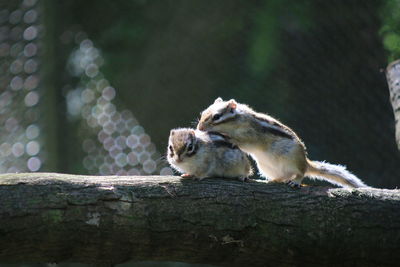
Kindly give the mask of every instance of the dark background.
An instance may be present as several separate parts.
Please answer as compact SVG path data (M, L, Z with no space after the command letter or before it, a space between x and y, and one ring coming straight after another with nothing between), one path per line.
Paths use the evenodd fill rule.
M39 0L35 5L40 15L42 52L40 57L43 88L41 94L50 103L41 109L41 114L54 114L40 122L46 134L43 138L44 164L40 170L59 171L73 173L100 173L94 166L89 171L82 162L86 154L81 145L88 134L80 119L68 117L68 93L82 83L82 77L69 73L67 65L72 53L85 39L89 39L102 55L101 73L115 89L115 104L118 109L129 109L151 139L159 153L152 156L158 165L156 174L166 165L160 158L165 149L170 128L195 126L199 113L219 96L225 99L234 98L239 102L248 104L258 111L267 113L279 119L296 131L306 144L310 158L344 165L371 186L393 188L399 185L400 157L394 140L394 121L384 71L389 61L399 57L399 10L396 1L329 1L313 0L305 1L281 0L249 1L121 0L51 1ZM13 1L5 1L4 8L17 8Z

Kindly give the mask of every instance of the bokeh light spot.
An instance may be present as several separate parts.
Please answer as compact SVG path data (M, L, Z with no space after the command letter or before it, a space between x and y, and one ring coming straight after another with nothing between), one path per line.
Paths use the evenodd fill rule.
M127 155L127 161L129 165L134 166L138 164L139 162L138 158L136 154L137 153L131 152Z
M173 170L169 167L165 167L161 169L160 174L161 175L166 176L170 176L174 175Z
M34 172L39 170L41 166L42 162L41 161L38 157L33 157L29 158L29 159L27 163L27 166L29 170Z
M31 26L26 29L25 30L23 34L23 37L24 39L29 41L35 39L37 37L38 31L37 27L35 26Z
M37 92L33 91L31 92L29 92L26 96L24 100L25 104L27 107L31 107L35 105L39 102L39 96Z
M146 161L143 164L143 170L148 174L152 173L154 172L156 168L156 163L152 160L150 159Z
M12 63L10 66L10 72L13 74L17 74L21 72L23 67L23 64L21 60L18 59L13 62Z
M88 139L84 140L84 141L82 146L84 151L88 153L93 152L95 150L96 146L96 145L93 140L89 139Z
M38 126L34 124L30 125L26 128L26 137L31 140L34 139L35 139L39 136L40 132L40 130Z
M8 132L12 132L16 130L17 130L18 126L19 128L18 120L13 117L12 117L8 119L7 119L4 126L5 126L5 128Z
M16 91L22 89L22 88L24 84L24 80L19 76L15 76L10 82L10 85L11 89Z
M24 65L24 71L29 74L33 73L37 71L38 65L37 61L33 59L30 59L26 61Z
M116 164L120 167L125 167L123 166L127 165L127 155L123 153L119 153L115 158L116 160Z
M35 5L37 1L38 0L24 0L23 3L23 5L27 7L31 7Z
M14 11L9 15L9 22L12 24L18 24L20 22L22 15L22 11L18 9Z
M21 157L24 153L24 145L22 143L18 142L14 144L13 144L12 148L12 152L15 157Z
M33 10L28 10L24 15L23 19L25 23L30 24L36 21L37 17L37 13L36 10L32 9Z
M39 80L38 76L34 75L31 75L27 77L24 83L24 88L28 90L32 90L36 88L38 86Z
M11 148L12 150L12 146L9 143L5 142L0 145L0 153L3 157L7 157L12 153Z
M35 56L37 52L37 48L36 44L32 43L28 43L24 48L24 55L27 57L31 57Z
M31 156L34 156L38 154L40 150L40 146L38 142L36 141L31 141L27 143L26 148L26 153Z
M87 88L83 90L81 96L83 102L85 103L89 103L93 101L95 96L93 91L90 89Z
M140 171L138 169L134 168L133 168L129 170L127 174L133 176L135 176L140 175Z
M109 86L105 88L104 89L102 93L103 98L107 100L108 101L112 101L110 100L114 99L115 95L115 89Z
M139 141L136 135L129 135L127 139L126 138L126 143L128 147L133 148L137 147L139 145Z
M85 73L88 77L92 78L94 77L98 74L99 70L98 72L98 66L94 64L90 64L86 67L85 72Z

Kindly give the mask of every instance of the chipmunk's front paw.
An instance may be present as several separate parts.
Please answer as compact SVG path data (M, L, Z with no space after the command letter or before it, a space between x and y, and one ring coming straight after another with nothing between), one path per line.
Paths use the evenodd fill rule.
M284 182L289 186L294 189L298 189L302 187L303 186L299 183L295 181L291 180Z
M185 173L180 176L183 178L192 178L195 176L190 174Z

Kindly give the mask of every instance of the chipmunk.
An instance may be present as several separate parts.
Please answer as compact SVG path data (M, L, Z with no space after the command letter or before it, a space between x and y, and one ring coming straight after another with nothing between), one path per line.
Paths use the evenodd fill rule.
M204 132L188 128L172 129L170 132L167 156L168 161L172 167L182 174L181 176L186 178L192 177L201 180L207 177L216 177L237 178L244 182L252 173L251 165L247 155L236 146L226 141L224 137L216 133Z
M306 147L293 130L272 117L268 115L256 112L246 105L238 103L233 99L227 101L217 98L214 103L201 113L201 118L196 129L203 131L216 131L227 137L229 141L238 146L242 150L250 155L255 160L260 173L270 181L279 182L284 182L293 187L300 187L304 176L312 178L326 180L333 184L345 187L355 188L356 187L368 187L359 178L347 171L344 166L331 164L324 162L312 161L307 158Z

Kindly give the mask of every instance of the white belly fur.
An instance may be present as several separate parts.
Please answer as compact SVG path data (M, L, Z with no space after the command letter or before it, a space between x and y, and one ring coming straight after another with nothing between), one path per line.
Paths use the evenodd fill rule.
M239 147L247 153L256 161L258 169L261 175L272 181L284 181L292 179L297 175L303 175L301 171L299 170L295 161L296 155L296 151L295 147L291 147L295 149L286 150L284 154L282 151L273 151L272 149L268 149L253 145L245 145Z

